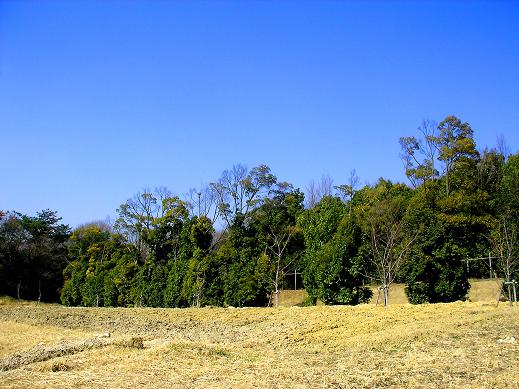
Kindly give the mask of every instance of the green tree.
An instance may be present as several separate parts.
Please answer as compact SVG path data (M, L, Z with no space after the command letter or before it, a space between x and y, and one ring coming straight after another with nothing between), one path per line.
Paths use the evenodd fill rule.
M227 238L217 252L217 256L222 276L223 298L223 304L233 306L264 306L268 305L271 288L265 281L265 275L261 272L265 270L265 259L262 248L258 243L256 226L251 223L245 223L243 215L238 215L229 229Z
M120 235L112 233L109 227L101 223L91 223L79 227L73 231L68 241L68 254L69 264L64 270L64 285L61 295L61 300L64 305L107 306L116 306L118 297L113 279L114 274L113 269L118 266L119 259L128 249Z
M359 255L360 239L360 230L354 218L350 217L348 208L340 199L328 196L323 198L314 208L305 211L298 217L298 224L302 230L305 239L306 251L304 259L303 280L306 289L313 303L318 299L328 304L356 304L368 301L371 296L371 291L363 286L363 258Z
M170 192L165 188L157 188L155 191L145 190L141 193L137 193L133 198L129 199L117 209L118 217L114 225L115 230L127 239L127 241L135 246L140 254L139 260L143 262L152 250L150 246L150 240L154 240L150 236L154 229L154 223L157 219L165 216L171 203L175 201Z
M242 165L236 165L230 170L225 170L218 181L210 184L217 201L217 205L220 215L223 219L227 228L234 224L238 220L246 221L251 210L261 203L263 197L268 194L271 187L276 183L277 179L271 172L270 168L264 164L249 170Z
M478 154L475 148L475 143L473 137L473 131L468 123L462 123L461 120L454 116L447 116L438 126L438 135L431 138L439 152L439 160L443 162L445 167L445 176L444 178L446 191L446 195L449 196L451 191L450 183L451 179L451 173L457 164L461 164L469 162L475 158Z
M194 216L190 228L189 238L192 244L193 251L185 269L185 278L182 283L181 290L182 299L190 304L188 305L199 307L208 303L210 299L207 294L206 289L207 285L211 282L209 275L209 267L211 263L211 257L210 257L214 231L213 223L205 216Z
M362 253L370 263L370 275L380 283L385 307L389 304L389 289L391 285L397 278L411 246L415 238L415 234L406 228L403 217L412 193L408 187L402 184L394 184L390 181L380 179L376 185L372 187L366 186L361 193L363 198L355 208L362 221L363 239Z
M445 198L438 182L426 189L422 188L416 191L407 208L404 219L410 231L416 231L416 238L410 248L408 259L405 263L403 271L406 284L406 293L410 302L416 304L428 302L432 303L453 301L464 299L469 289L468 274L465 269L465 259L476 250L473 245L477 239L482 239L481 225L478 220L474 220L462 214L448 214L441 211L441 199Z
M57 301L63 283L62 272L67 263L66 254L66 243L69 233L69 227L59 223L61 219L55 211L45 210L40 212L34 217L14 212L6 215L0 220L0 267L4 281L0 287L0 292L19 298L48 301Z
M253 214L253 219L257 229L258 243L265 248L262 259L266 273L264 279L268 280L269 288L273 289L273 304L277 307L279 303L279 295L284 282L285 275L288 268L297 268L298 260L304 251L304 240L301 229L296 226L297 216L303 212L304 194L298 189L294 190L291 184L285 183L279 183L272 197L266 198L261 206L257 208ZM266 266L267 262L271 266Z

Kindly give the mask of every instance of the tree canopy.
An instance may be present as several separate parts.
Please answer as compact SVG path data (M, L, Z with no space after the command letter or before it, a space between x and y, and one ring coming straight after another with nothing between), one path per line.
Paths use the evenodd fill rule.
M31 216L12 211L0 211L0 292L19 298L61 302L66 305L181 307L210 305L229 306L256 306L277 305L288 274L300 273L311 304L320 300L327 304L360 304L371 300L371 284L380 284L379 295L387 305L390 301L389 288L393 282L404 282L411 303L456 301L466 298L469 286L468 277L483 277L493 272L510 284L518 276L519 154L505 153L506 147L476 149L473 127L454 116L448 116L439 123L424 121L415 133L400 138L401 156L410 185L381 178L375 183L361 186L353 169L347 182L334 185L329 175L309 184L307 196L292 184L278 179L266 164L251 168L236 165L224 171L219 179L200 189L191 189L186 196L177 195L165 188L143 190L121 204L114 225L96 222L83 225L71 231L54 211L45 210ZM491 270L485 261L473 262L467 267L468 259L490 256L495 259Z

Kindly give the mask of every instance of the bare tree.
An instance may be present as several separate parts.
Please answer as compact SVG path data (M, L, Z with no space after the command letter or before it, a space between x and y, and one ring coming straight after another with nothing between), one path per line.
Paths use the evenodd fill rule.
M499 275L503 277L503 281L501 285L501 291L506 290L507 297L510 305L516 300L516 282L513 277L514 273L517 269L518 260L516 256L517 252L516 251L518 234L517 227L509 215L502 215L497 227L493 232L491 236L492 243L497 259L497 267L500 274Z
M503 156L506 161L511 154L510 148L506 141L505 137L502 134L497 137L497 151Z
M189 205L190 210L193 215L198 217L205 216L214 223L218 217L217 197L215 193L210 186L203 186L199 189L192 188L186 196L186 201Z
M425 157L425 170L427 171L426 175L430 178L435 179L436 177L437 171L435 167L435 162L438 152L438 150L434 141L437 135L438 129L438 125L435 121L429 120L423 120L421 125L417 130L423 135L423 142L421 146L423 156Z
M418 128L418 132L423 136L419 139L413 136L407 137L401 137L399 141L402 149L400 156L406 170L406 174L414 187L424 184L429 180L435 180L437 172L435 166L435 162L438 152L437 140L438 124L429 120L423 120L422 125Z
M339 193L344 202L348 202L349 206L349 214L351 217L352 203L352 199L356 192L356 189L359 183L359 179L354 168L350 173L348 184L333 187L340 192Z
M331 176L327 175L322 175L321 179L318 181L311 180L306 187L306 207L310 209L316 206L323 197L333 195L333 180Z
M113 232L113 224L108 217L104 220L96 220L89 222L83 223L79 225L75 228L76 230L89 228L90 227L96 227L100 229L102 231Z
M316 182L313 180L311 180L306 187L306 208L310 209L315 207L319 201L320 199L318 194L318 190Z
M269 229L269 236L272 242L272 245L267 246L267 250L275 257L274 264L275 270L274 277L272 281L274 288L274 306L279 307L279 296L286 270L294 262L295 257L288 261L285 260L287 248L293 237L298 232L298 228L295 226L287 226L276 231L272 226Z
M381 289L383 292L384 306L389 305L389 288L394 281L409 249L415 237L407 238L403 231L402 210L402 199L396 198L383 200L377 203L370 210L367 217L367 225L369 229L370 247L370 259L374 267L377 280L381 282Z

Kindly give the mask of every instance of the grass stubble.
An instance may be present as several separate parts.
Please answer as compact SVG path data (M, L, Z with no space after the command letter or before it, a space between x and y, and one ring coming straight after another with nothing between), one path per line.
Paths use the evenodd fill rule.
M407 387L420 388L519 388L519 307L510 307L502 303L497 308L491 300L487 301L424 305L394 304L387 308L370 304L355 307L335 306L263 308L130 309L67 308L56 305L0 304L0 388L60 388L64 387L113 388L157 387L186 388L389 388Z

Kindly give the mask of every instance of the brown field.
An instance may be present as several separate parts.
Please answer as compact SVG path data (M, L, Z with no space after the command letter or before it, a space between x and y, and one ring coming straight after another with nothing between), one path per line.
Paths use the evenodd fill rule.
M366 388L380 387L445 388L519 388L519 307L500 303L497 308L491 282L473 283L471 302L414 306L398 303L398 285L393 292L394 302L388 309L370 304L355 307L333 306L264 308L138 309L67 308L55 305L16 302L0 298L0 388L60 388L64 387L109 388L163 387L170 388ZM293 292L284 294L284 303L295 305L298 301ZM298 291L300 302L304 293Z

